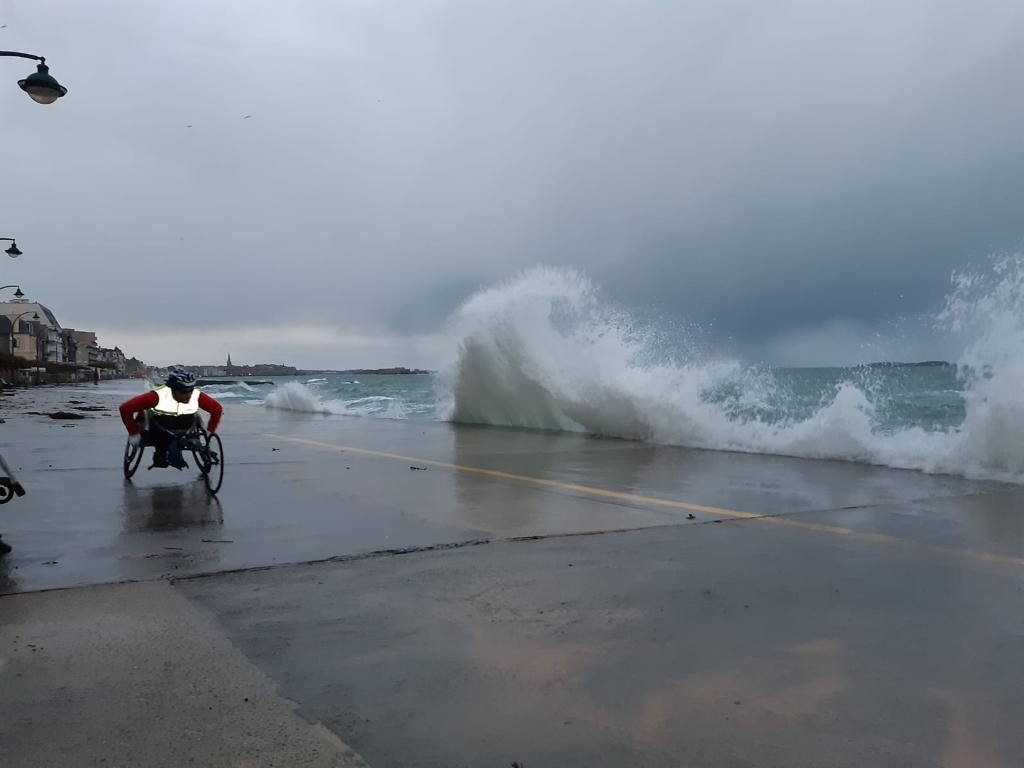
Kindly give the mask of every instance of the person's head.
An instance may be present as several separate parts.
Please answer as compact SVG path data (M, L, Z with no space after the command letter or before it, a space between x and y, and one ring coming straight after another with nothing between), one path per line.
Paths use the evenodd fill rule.
M169 373L166 384L170 389L175 400L184 403L189 401L193 394L193 391L196 384L196 377L192 372L179 369L174 369Z

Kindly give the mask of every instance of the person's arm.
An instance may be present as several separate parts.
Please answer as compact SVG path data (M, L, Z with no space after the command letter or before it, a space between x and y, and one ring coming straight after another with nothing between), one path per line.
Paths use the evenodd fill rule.
M156 406L159 402L159 395L154 391L153 390L133 398L121 404L119 408L121 417L129 435L134 435L139 433L139 428L135 420L135 414L147 410Z
M206 429L211 433L215 432L219 424L223 410L222 405L216 400L205 393L200 392L198 404L200 408L210 414L209 422Z

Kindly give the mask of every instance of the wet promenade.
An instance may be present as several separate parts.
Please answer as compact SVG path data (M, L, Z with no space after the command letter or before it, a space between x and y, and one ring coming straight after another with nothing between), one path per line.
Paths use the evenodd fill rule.
M221 494L210 498L194 472L142 469L131 483L120 472L123 430L113 408L119 393L87 388L23 392L5 399L0 447L29 493L0 509L0 530L15 549L0 568L0 737L13 766L142 765L250 765L521 766L1021 766L1024 663L1024 490L1014 486L844 463L686 450L615 440L428 423L331 417L229 406L222 431L228 465ZM65 422L25 413L62 409L80 399L87 419Z

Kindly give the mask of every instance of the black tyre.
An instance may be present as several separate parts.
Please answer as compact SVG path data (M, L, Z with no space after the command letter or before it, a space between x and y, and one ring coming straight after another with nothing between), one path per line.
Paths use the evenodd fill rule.
M13 498L14 494L13 486L8 478L0 478L0 504L6 504Z
M123 463L124 474L125 478L131 478L135 473L140 463L144 449L141 445L137 446L133 446L130 442L126 442Z
M197 468L204 477L208 474L211 466L206 448L209 441L207 433L203 432L197 440L200 444L196 447L190 449Z
M205 434L205 443L201 457L197 457L208 491L212 494L216 494L222 485L224 470L224 456L222 443L218 434Z

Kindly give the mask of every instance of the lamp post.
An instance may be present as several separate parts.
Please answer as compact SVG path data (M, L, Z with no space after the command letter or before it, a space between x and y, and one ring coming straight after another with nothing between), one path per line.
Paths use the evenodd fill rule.
M67 94L67 88L59 84L49 73L49 69L45 62L45 57L10 51L0 51L0 57L18 57L38 61L37 71L18 81L18 85L36 102L42 104L50 104Z
M0 290L3 290L7 288L16 288L14 295L15 299L20 299L24 297L24 294L21 290L19 285L12 284L8 285L0 286Z
M15 336L17 325L21 318L33 311L33 320L36 321L40 320L39 314L31 309L16 316L14 320L11 324L11 356L15 354L14 349L16 345Z
M11 246L4 251L12 258L16 258L24 253L18 248L15 238L4 237L0 237L0 241L11 241Z

